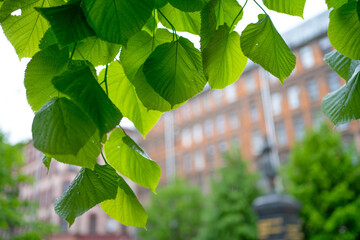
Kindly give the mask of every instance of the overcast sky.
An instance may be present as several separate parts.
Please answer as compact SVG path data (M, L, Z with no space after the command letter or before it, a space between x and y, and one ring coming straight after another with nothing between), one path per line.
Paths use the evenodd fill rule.
M7 40L0 27L0 102L0 129L8 135L10 142L14 143L31 139L31 127L33 116L32 111L26 101L26 92L23 84L24 72L29 59L25 59L19 60L12 46ZM281 33L283 33L310 18L326 10L325 0L308 0L305 8L304 19L297 17L291 17L286 15L273 12L269 12L274 24ZM240 32L248 23L257 21L257 14L261 13L261 10L250 0L244 11L244 15L243 19L238 25L236 30ZM240 1L241 5L243 5L244 1ZM197 39L193 37L193 41L197 41ZM200 45L195 42L196 47Z

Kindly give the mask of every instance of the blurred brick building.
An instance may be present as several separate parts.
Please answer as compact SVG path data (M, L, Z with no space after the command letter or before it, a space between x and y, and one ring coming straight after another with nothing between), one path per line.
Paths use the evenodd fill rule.
M316 127L324 120L321 110L321 101L326 94L339 88L346 82L338 77L323 60L324 55L332 50L327 34L328 20L328 12L324 12L283 35L285 40L297 57L296 67L291 76L284 81L284 86L275 78L254 63L249 63L238 81L222 90L207 90L193 98L184 105L173 111L165 114L141 144L150 156L159 163L162 170L162 183L175 176L186 178L195 184L202 186L212 174L215 169L219 168L222 164L221 154L229 149L233 145L240 147L245 158L251 160L252 169L261 168L259 161L259 153L263 149L265 136L272 147L274 146L272 154L275 162L279 164L288 160L288 154L295 141L301 140L307 128ZM356 145L360 147L360 128L358 120L341 126L336 129L342 132L345 142L355 141Z

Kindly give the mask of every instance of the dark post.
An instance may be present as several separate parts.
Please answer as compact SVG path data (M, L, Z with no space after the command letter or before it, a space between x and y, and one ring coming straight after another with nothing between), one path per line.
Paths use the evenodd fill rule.
M254 200L253 205L254 209L257 214L259 219L257 224L259 237L260 240L303 240L303 235L301 231L301 223L298 217L300 205L295 199L289 196L275 192L275 185L276 171L273 166L271 159L271 153L272 149L265 138L265 143L262 151L259 156L261 163L261 169L269 182L269 193Z

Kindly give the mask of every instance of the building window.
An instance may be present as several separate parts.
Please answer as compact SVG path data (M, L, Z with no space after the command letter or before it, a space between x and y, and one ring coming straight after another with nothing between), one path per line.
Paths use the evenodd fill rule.
M210 170L214 169L214 165L215 155L216 150L214 146L213 145L209 145L206 150L207 154L207 157L208 167Z
M278 146L281 147L286 146L288 142L287 134L285 126L283 122L279 122L275 124L276 135L277 139Z
M289 105L290 109L295 109L299 107L300 105L300 90L298 86L292 86L288 88L287 93Z
M259 116L257 106L255 102L251 101L249 105L250 107L250 115L251 121L256 122L254 121L258 121Z
M306 46L302 48L299 51L301 62L303 67L306 69L313 67L315 63L313 53L312 47L310 46Z
M256 87L256 83L255 78L253 73L248 73L245 77L245 83L246 89L248 93L253 93L255 91Z
M237 112L233 111L229 113L229 124L231 129L234 130L238 128L239 126L239 118Z
M261 150L263 147L263 137L260 131L258 130L254 130L253 132L252 130L251 141L251 149L253 154L255 155L259 154Z
M236 84L234 83L230 85L225 88L225 94L227 95L225 95L227 102L231 103L235 101L237 97L236 88Z
M350 128L350 123L343 123L345 124L341 124L335 128L337 129L335 130L342 132L340 131L344 131Z
M222 140L223 141L220 141L218 145L219 151L221 153L223 153L227 151L228 149L228 145L226 141Z
M340 84L339 79L336 73L335 72L331 72L327 74L328 85L330 93L331 92L337 90L339 87L340 89Z
M304 120L301 114L297 116L293 117L293 122L294 130L295 140L299 141L303 138L305 130L305 125Z
M269 73L266 74L268 74L268 78L271 84L279 83L280 82L278 78Z
M97 219L96 215L92 214L91 216L90 214L89 225L89 230L90 234L95 234L96 232L96 225Z
M186 128L182 130L182 145L185 147L190 147L192 143L191 134L191 130L188 128Z
M194 142L196 143L200 143L203 139L203 135L202 128L200 124L195 124L192 129L193 139Z
M321 50L323 55L332 51L332 47L330 42L328 38L329 37L325 37L319 40L319 46Z
M222 134L225 133L226 129L226 120L225 115L221 114L216 117L216 126L218 134Z
M212 137L214 134L214 128L213 121L211 119L207 119L206 121L205 119L204 126L205 136L208 138Z
M191 155L189 153L185 153L187 154L184 154L183 161L184 172L187 173L189 173L191 170Z
M109 218L108 220L107 218L106 225L106 231L109 233L115 233L117 228L117 221L111 218Z
M281 93L273 93L271 97L272 111L274 116L275 115L279 115L282 111L282 97Z
M311 79L307 81L307 87L308 93L310 100L317 100L319 97L319 90L317 82L316 83L315 79Z
M220 90L212 90L213 95L214 99L214 101L217 105L221 105L222 101L222 91Z
M200 171L204 169L205 167L205 163L203 153L199 148L198 150L196 150L194 158L195 158L195 163L194 161L195 167L195 169L198 171Z

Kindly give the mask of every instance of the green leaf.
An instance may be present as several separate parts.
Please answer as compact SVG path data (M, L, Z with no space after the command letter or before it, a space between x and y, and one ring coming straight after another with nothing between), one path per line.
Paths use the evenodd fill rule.
M84 12L89 24L94 30L97 36L110 42L126 45L129 38L142 29L150 17L154 6L154 0L116 0L118 1L110 0L83 0L82 5Z
M48 8L35 8L40 12L42 16L46 18L49 22L57 40L60 45L64 46L71 43L76 42L91 36L95 36L95 33L91 27L87 23L83 12L80 6L80 2L73 4L69 4Z
M269 9L281 13L290 14L288 15L298 16L303 18L303 14L306 0L263 0L264 5Z
M242 33L240 38L241 48L245 56L246 56L254 62L261 65L264 69L268 71L273 75L279 78L279 79L283 84L283 80L289 76L295 67L296 62L296 58L275 28L271 20L267 15L261 14L257 23L249 24Z
M143 65L145 61L152 52L157 46L166 42L171 42L174 36L170 32L165 29L159 29L156 33L154 38L150 36L147 32L141 31L139 32L131 38L130 38L128 43L127 48L122 49L120 56L120 59L127 77L132 81L139 68Z
M45 33L39 44L40 51L41 50L43 50L50 46L55 45L59 44L58 43L54 34L53 30L50 27Z
M211 39L207 46L203 51L203 63L205 76L208 78L209 84L212 88L221 89L235 82L239 77L245 68L247 62L247 58L243 54L240 47L240 37L237 32L233 32L229 33L229 28L226 24L221 26L220 26Z
M180 37L177 41L160 45L153 52L144 63L143 71L148 83L156 92L173 106L176 104L182 103L202 91L206 83L206 80L202 74L202 66L200 53L193 45L190 41L182 37Z
M94 66L105 65L113 61L118 53L120 49L120 45L107 42L97 37L91 37L78 42L73 57L74 60L81 60L85 59L91 62Z
M162 113L157 111L149 111L144 107L142 103L137 96L134 88L131 83L126 76L120 63L116 61L109 65L107 75L108 93L111 100L122 112L123 116L126 117L132 121L141 134L145 137L146 135L158 121ZM98 76L102 79L105 76L104 71Z
M221 0L210 0L206 6L202 9L201 14L201 23L200 36L201 50L203 51L206 47L207 45L214 33L217 29L217 19L215 11L215 7L219 2Z
M58 96L58 92L53 86L51 81L53 77L61 73L66 69L69 56L69 52L68 48L64 48L60 50L57 45L53 45L35 54L34 56L28 64L25 72L25 76L24 83L26 90L27 100L29 104L34 112L38 111L44 104L54 97Z
M349 121L360 118L360 91L359 93L360 85L360 72L358 68L357 70L347 84L343 86L339 89L325 96L322 102L322 108L323 112L328 119L336 125L338 125L349 122Z
M168 0L155 0L155 7L156 9L164 7L168 2Z
M92 69L88 66L86 62L81 62L81 64L76 66L72 65L69 69L58 76L54 77L52 81L56 89L68 96L84 110L92 119L100 131L100 135L102 136L111 130L120 123L122 116L120 112L107 96L98 83L93 73Z
M182 11L187 12L192 12L199 11L205 6L206 2L206 0L169 0L169 3L176 8Z
M143 105L147 108L148 112L150 110L154 110L163 112L172 110L177 108L186 102L179 104L177 104L172 107L168 101L167 101L162 97L149 85L143 72L143 67L142 65L136 74L132 82L132 83L135 88L137 95L141 101Z
M212 36L219 26L226 24L229 26L233 25L230 30L232 31L235 27L238 22L242 19L243 15L242 8L236 0L211 0L203 9L201 12L201 30L200 34L201 40L201 48L204 49ZM238 16L239 12L241 14Z
M102 150L102 146L101 141L99 135L99 131L96 129L95 133L93 134L89 140L79 151L76 155L70 154L54 154L48 155L53 158L60 162L62 162L68 164L75 165L88 168L90 169L94 169L95 164L97 163L97 159L100 154Z
M55 210L58 215L72 225L76 217L80 216L87 211L96 205L106 200L115 199L117 192L117 183L119 177L114 169L108 165L99 165L97 164L92 172L90 169L82 168L67 190L55 201Z
M166 5L160 9L161 11L168 20L172 23L176 30L176 31L183 32L187 32L198 35L200 34L201 19L200 18L200 12L184 12L176 8L169 4ZM159 19L162 25L170 29L171 29L171 27L167 20L161 15L163 14L158 14Z
M6 0L2 2L4 3L3 4L0 9L0 23L5 20L5 19L11 15L11 13L18 9L25 8L34 4L40 0Z
M115 129L111 134L109 138L104 147L106 158L109 164L122 175L127 177L133 181L144 187L151 189L155 193L156 188L158 184L161 175L161 171L157 163L150 159L150 157L128 136L120 129Z
M332 10L330 14L330 21L328 31L328 36L331 43L334 48L340 53L350 58L360 60L360 48L358 47L360 44L360 23L357 12L356 7L356 2L352 2L344 5L337 9Z
M48 7L60 5L64 2L60 0L41 0L34 2L30 1L31 4L25 6L21 8L22 12L21 16L7 16L1 23L4 32L8 39L12 44L15 48L16 52L20 59L24 57L32 57L35 53L39 51L39 43L49 26L46 20L40 16L40 13L35 10L34 7Z
M326 1L328 8L328 9L332 8L336 9L339 8L345 4L348 3L348 0L326 0Z
M44 165L47 169L47 173L49 172L49 168L51 163L52 158L45 155L44 155L42 159L42 161Z
M151 35L152 37L156 33L158 22L156 18L152 15L148 20L147 22L142 29L142 31L144 31ZM133 38L135 36L134 34ZM127 46L128 48L128 45Z
M34 147L40 150L45 154L69 154L76 155L83 146L87 143L94 133L96 128L93 122L88 118L87 118L85 113L71 101L66 98L53 98L40 109L35 116L32 126L32 131Z
M141 227L145 228L147 219L148 217L146 212L138 200L136 196L126 182L119 176L119 181L117 193L115 200L108 200L101 203L102 209L111 217L115 219L123 224L128 226Z
M360 63L360 61L351 59L341 54L335 50L331 52L327 54L326 54L324 59L334 71L338 73L341 77L347 81L351 78L356 68Z

